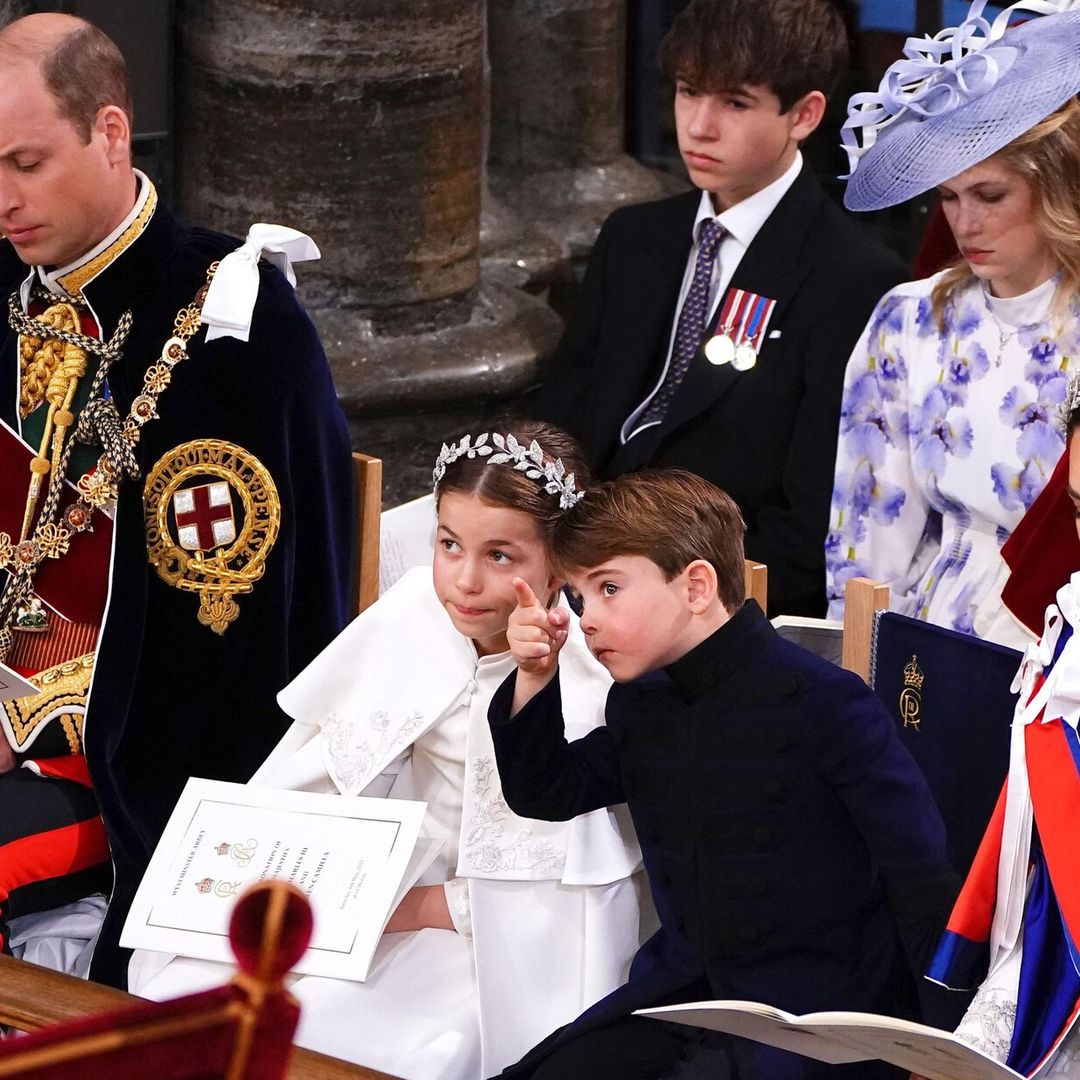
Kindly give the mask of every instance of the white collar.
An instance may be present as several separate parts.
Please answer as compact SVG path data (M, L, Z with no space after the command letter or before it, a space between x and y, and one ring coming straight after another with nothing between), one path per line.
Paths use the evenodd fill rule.
M696 243L703 222L717 220L731 236L745 248L749 247L756 235L800 174L803 164L802 152L797 150L794 160L785 173L764 188L717 215L709 193L703 190L694 223L692 235Z
M1023 294L1012 297L1003 298L992 295L985 283L981 284L985 301L995 319L1014 327L1023 327L1043 321L1050 311L1058 285L1062 278L1062 273L1058 271L1043 282Z

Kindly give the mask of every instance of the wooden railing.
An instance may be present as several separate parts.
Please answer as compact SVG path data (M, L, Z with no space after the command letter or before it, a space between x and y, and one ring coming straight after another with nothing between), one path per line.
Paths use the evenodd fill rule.
M125 1008L143 1000L130 994L6 956L0 955L0 1024L26 1031L96 1013ZM396 1080L386 1074L303 1049L294 1048L288 1075L291 1080Z

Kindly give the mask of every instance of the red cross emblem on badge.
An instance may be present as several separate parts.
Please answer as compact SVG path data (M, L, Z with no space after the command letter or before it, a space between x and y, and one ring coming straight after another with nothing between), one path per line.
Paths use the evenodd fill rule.
M191 551L207 551L229 545L237 536L229 483L220 481L176 491L172 500L180 548Z

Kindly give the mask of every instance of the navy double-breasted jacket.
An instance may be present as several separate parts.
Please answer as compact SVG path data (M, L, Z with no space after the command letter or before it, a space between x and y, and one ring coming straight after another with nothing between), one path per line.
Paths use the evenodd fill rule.
M946 855L945 832L925 782L879 701L858 678L781 639L752 600L705 642L668 668L610 689L606 726L569 745L563 738L558 679L510 719L513 676L492 701L490 716L504 793L515 812L543 819L560 819L626 800L636 828L661 927L636 955L628 982L534 1051L534 1061L559 1043L643 1007L707 997L757 1000L797 1013L829 1009L864 1010L913 1015L914 970L944 925L958 881ZM757 1046L747 1075L769 1080L816 1076L821 1064Z

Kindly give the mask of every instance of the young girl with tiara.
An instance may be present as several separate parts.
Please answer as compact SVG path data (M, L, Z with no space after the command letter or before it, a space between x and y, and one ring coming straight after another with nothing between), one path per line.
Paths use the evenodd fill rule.
M504 632L516 602L512 581L519 576L555 604L561 583L549 560L548 539L563 512L578 500L587 474L579 448L569 436L548 424L521 422L507 432L468 436L442 448L434 470L437 528L433 568L414 568L358 618L279 695L279 703L296 721L251 782L266 786L427 801L426 833L445 842L437 859L392 915L366 983L305 976L290 988L303 1005L297 1043L411 1080L463 1080L494 1075L557 1027L622 983L640 938L635 874L641 858L628 820L604 809L563 824L518 818L504 803L487 721L488 702L514 667ZM572 616L561 660L569 677L563 684L570 737L578 737L601 723L610 677L592 657ZM221 965L177 958L147 982L146 954L136 954L131 987L142 995L161 999L222 981Z

